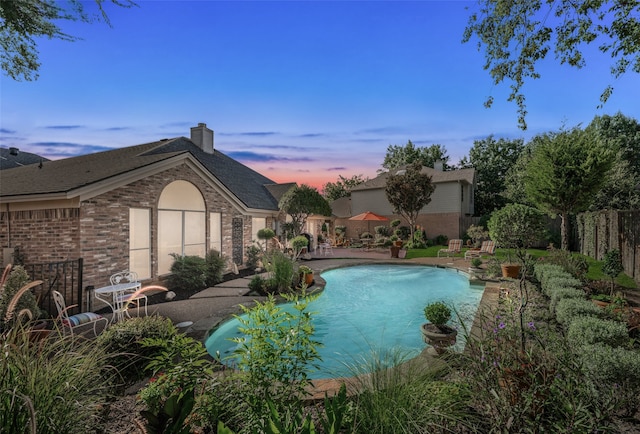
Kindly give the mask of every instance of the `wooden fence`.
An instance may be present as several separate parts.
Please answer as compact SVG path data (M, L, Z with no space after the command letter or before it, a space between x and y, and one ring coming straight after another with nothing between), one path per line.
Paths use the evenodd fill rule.
M578 215L576 221L578 251L583 254L599 260L603 259L605 254L610 250L617 249L621 252L622 261L625 273L633 278L636 282L640 283L640 209L630 211L603 211L583 213Z

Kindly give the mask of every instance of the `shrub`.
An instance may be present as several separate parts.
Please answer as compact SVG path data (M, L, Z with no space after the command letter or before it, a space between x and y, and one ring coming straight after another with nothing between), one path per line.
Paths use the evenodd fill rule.
M379 226L375 226L374 229L375 232L378 236L383 237L389 236L389 228L386 226L381 225Z
M23 266L18 265L13 267L5 283L4 287L0 293L0 330L2 328L8 312L8 308L14 297L23 287L31 282L31 279ZM14 320L23 314L20 312L28 312L30 319L34 319L38 317L40 313L35 297L31 291L27 290L19 298L12 314ZM16 322L12 320L7 325L11 325Z
M556 276L564 276L568 273L559 265L555 264L549 264L545 262L539 262L534 265L534 271L533 275L541 284L545 284L547 278L553 275Z
M445 235L439 234L441 235L437 235L434 239L434 245L447 245L448 243L448 237Z
M406 226L399 226L395 229L394 234L397 236L402 240L407 240L410 235L410 228Z
M253 276L248 285L248 287L251 291L256 292L262 294L264 290L265 286L265 280L262 276L258 275L254 275L256 276Z
M451 310L447 305L442 302L435 302L429 304L425 306L424 311L424 315L427 320L431 323L438 326L443 326L450 320L452 315Z
M185 421L191 413L195 403L197 386L207 381L213 371L211 362L207 358L207 352L201 342L181 334L176 334L169 339L161 338L147 338L142 341L143 347L152 348L156 352L146 368L155 375L145 388L141 390L139 395L141 400L148 408L140 413L147 419L147 426L150 432L174 433L191 432L185 425Z
M218 283L222 282L223 278L223 273L226 267L226 261L223 255L215 249L211 249L206 255L205 260L206 265L205 272L205 282L207 286L213 286Z
M550 297L556 288L581 288L581 283L576 279L565 273L565 276L557 275L549 275L541 285L543 293Z
M90 341L68 335L56 337L35 345L29 341L29 334L19 325L0 336L0 428L1 433L73 433L103 432L99 425L102 409L111 390L112 380L115 370L109 368L107 355L103 348Z
M620 347L613 347L601 344L582 346L580 354L586 375L596 390L600 392L600 396L605 396L614 390L613 394L617 401L619 407L631 415L636 412L640 403L640 360L637 350L630 350Z
M584 256L580 255L574 254L566 250L558 249L552 249L549 255L544 259L545 263L559 265L565 271L570 274L575 278L581 280L585 280L588 269L588 264Z
M177 331L170 319L154 315L142 317L136 317L113 324L97 337L96 342L110 354L111 362L117 369L125 382L134 381L143 377L143 372L149 358L154 356L156 349L149 347L144 347L141 342L147 338L154 338L169 339L176 335Z
M614 282L616 277L623 271L623 267L620 252L615 249L607 252L604 257L603 262L602 269L603 273L610 277L611 281L611 291L613 294L614 286Z
M258 229L257 235L258 239L263 240L269 240L276 236L275 232L270 228L263 228L259 230Z
M390 221L390 227L392 228L396 228L401 224L401 220L399 219L395 219Z
M578 317L587 316L602 317L603 313L602 310L591 302L585 299L573 298L566 298L559 301L555 309L557 321L566 327L569 327L572 321Z
M257 302L256 306L251 308L240 306L247 315L239 318L242 326L238 329L247 337L232 338L238 346L234 353L238 368L244 372L245 390L242 396L246 400L248 409L247 422L255 427L259 426L260 422L264 415L269 413L266 402L270 397L276 405L279 412L295 410L300 404L309 383L308 372L319 358L316 348L320 343L313 338L315 331L312 321L312 314L306 310L309 302L317 297L311 296L306 297L302 300L295 296L284 296L287 300L293 303L295 311L288 311L277 305L274 298L270 296L264 303Z
M555 311L556 306L560 300L569 298L582 299L586 299L586 295L583 290L570 287L554 287L549 293L550 301L549 305L551 312Z
M247 267L252 269L256 268L260 259L262 255L262 250L255 245L251 245L246 248L246 258L247 256L246 265Z
M173 253L171 255L174 259L171 269L171 273L169 280L173 289L186 291L190 293L200 291L206 287L206 273L207 265L205 259L198 256L183 256Z
M586 345L596 344L600 343L612 346L623 346L630 341L626 324L619 321L610 320L587 316L575 318L571 323L568 329L567 338L571 345L575 348Z
M471 261L471 263L472 267L477 268L479 268L482 264L482 260L479 258L473 258Z
M287 292L291 290L294 282L294 262L282 252L276 250L265 256L265 268L270 274L269 280L271 280L276 290L280 292Z

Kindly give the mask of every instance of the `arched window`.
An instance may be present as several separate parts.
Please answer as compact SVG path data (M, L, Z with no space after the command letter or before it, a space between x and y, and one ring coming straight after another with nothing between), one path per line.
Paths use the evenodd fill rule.
M206 225L205 202L199 190L190 182L179 180L171 183L164 188L160 196L158 204L158 271L160 275L169 273L173 259L170 255L174 253L182 256L187 255L195 255L204 257L206 252Z

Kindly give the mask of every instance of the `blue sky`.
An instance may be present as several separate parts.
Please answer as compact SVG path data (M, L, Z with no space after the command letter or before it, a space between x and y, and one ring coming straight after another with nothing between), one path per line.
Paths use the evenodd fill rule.
M42 40L39 46L42 65L38 81L16 82L1 76L0 145L57 158L144 143L170 137L189 136L189 128L202 121L215 131L215 147L278 182L294 181L319 187L326 182L358 174L374 178L390 144L445 145L453 163L469 152L474 140L489 136L528 139L539 133L590 122L595 115L622 113L640 120L640 88L637 73L615 80L609 75L608 58L590 49L586 68L578 70L556 64L552 57L539 66L542 78L526 85L529 130L518 130L516 106L506 101L508 85L494 86L474 42L461 44L462 36L473 2L459 1L143 1L130 10L107 5L112 28L103 23L62 23L64 31L83 39L75 42ZM615 92L603 109L598 109L600 92L609 84L613 84ZM496 98L490 110L482 105L489 94Z

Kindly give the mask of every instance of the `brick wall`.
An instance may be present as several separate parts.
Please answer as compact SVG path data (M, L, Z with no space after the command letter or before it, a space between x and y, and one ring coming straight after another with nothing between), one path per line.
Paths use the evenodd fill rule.
M3 248L9 246L9 227L12 247L19 246L29 264L84 257L84 284L98 287L106 285L111 274L129 268L129 207L149 208L151 212L151 263L153 280L157 280L157 202L164 187L176 180L189 181L199 189L204 198L207 215L206 245L208 249L210 237L208 222L208 212L220 212L222 216L222 254L231 259L232 252L231 239L232 218L236 217L243 218L245 243L251 236L251 218L243 215L215 189L201 178L186 165L181 165L129 184L82 202L79 209L57 209L0 213L0 239Z

